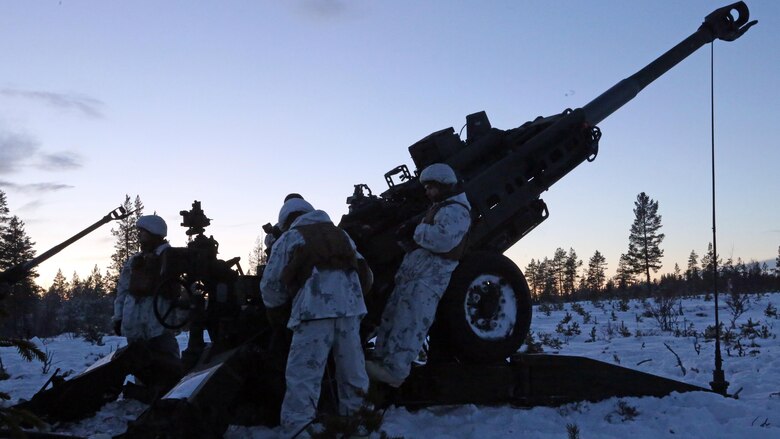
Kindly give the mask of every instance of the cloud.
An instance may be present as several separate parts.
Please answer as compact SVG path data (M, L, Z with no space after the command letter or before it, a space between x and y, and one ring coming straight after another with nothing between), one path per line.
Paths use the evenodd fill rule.
M36 168L47 171L57 171L78 169L82 167L83 158L77 153L70 151L64 151L52 153L44 153L40 151L38 140L29 135L17 132L9 132L0 128L0 175L9 174L19 171L22 166L30 165L33 161Z
M34 192L52 192L61 190L74 188L74 186L66 184L58 183L45 182L43 183L39 183L25 184L21 185L22 190Z
M21 164L38 151L38 141L26 134L3 132L5 131L0 130L0 175L10 173L17 171Z
M103 116L101 109L103 102L88 96L75 94L68 94L39 91L20 90L8 89L0 89L0 96L16 98L22 98L42 102L47 105L62 109L69 110L73 109L82 113L87 116L95 118L102 118Z
M50 154L41 154L40 161L37 167L44 170L53 171L78 169L82 167L82 159L80 155L76 153L67 151Z
M49 192L59 191L60 190L73 188L75 186L59 183L46 182L40 183L20 184L4 180L0 180L0 188L7 188L22 192L32 193Z
M36 211L39 207L43 206L44 204L40 199L36 199L34 200L26 203L21 206L17 209L20 212L32 212Z

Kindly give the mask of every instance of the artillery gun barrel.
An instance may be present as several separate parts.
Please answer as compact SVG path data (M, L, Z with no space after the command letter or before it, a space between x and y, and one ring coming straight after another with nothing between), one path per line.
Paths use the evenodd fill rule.
M451 155L444 154L444 160L464 176L464 187L472 206L472 211L480 220L472 225L469 248L501 252L505 251L548 217L548 211L539 196L585 160L592 161L598 153L598 141L601 135L596 125L636 96L645 87L668 71L705 44L717 38L726 41L736 40L757 22L748 22L749 12L744 2L739 2L717 9L708 15L697 31L633 75L621 81L583 107L546 118L538 118L517 128L501 132L492 129L463 150Z
M17 281L32 269L70 245L108 222L125 218L130 214L124 208L120 206L107 214L95 223L68 239L50 249L38 256L28 261L23 262L1 273L0 274L0 281L12 283Z
M586 120L591 126L596 125L631 100L644 88L704 45L718 39L726 41L732 41L738 38L758 21L748 22L749 12L747 5L742 1L717 9L707 16L697 31L633 75L623 80L587 104L583 108Z

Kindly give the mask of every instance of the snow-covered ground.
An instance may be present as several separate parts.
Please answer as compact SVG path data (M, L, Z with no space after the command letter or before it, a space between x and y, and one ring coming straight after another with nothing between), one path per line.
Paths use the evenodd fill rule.
M780 319L770 311L780 308L780 293L749 296L748 310L737 318L732 333L741 338L739 344L722 345L723 367L733 398L725 398L710 392L675 393L665 397L614 398L596 403L575 403L556 408L541 407L532 409L467 405L434 407L411 412L403 408L390 407L385 413L382 432L391 437L436 439L521 437L526 438L627 438L638 439L664 437L701 438L780 438ZM654 301L605 301L598 303L565 304L562 309L548 311L535 306L532 327L534 341L545 341L544 352L588 357L708 388L714 366L714 342L702 336L707 327L714 325L714 303L700 298L680 300L670 323L677 333L661 330L657 319L644 315L647 307L659 307ZM106 336L104 346L91 345L78 338L61 336L56 338L36 341L52 358L51 370L44 375L41 363L25 363L13 348L0 348L0 357L11 377L0 383L0 391L11 393L12 401L31 397L43 384L54 369L78 372L124 343L123 337ZM131 399L108 403L96 416L76 423L53 426L53 431L87 436L99 433L118 434L147 407ZM233 427L225 434L227 438L276 438L276 430L265 427ZM720 318L726 328L730 327L733 314L721 295ZM186 343L186 333L178 338L183 348Z

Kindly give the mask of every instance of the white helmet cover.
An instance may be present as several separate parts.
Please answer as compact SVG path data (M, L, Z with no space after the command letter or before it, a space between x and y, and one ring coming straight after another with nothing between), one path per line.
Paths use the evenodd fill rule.
M167 237L167 224L160 216L156 215L146 215L138 218L136 225L137 228L141 228L155 235L163 237Z
M441 163L435 163L425 168L422 172L419 179L421 183L436 182L447 185L452 185L457 183L457 178L453 170L449 165Z
M314 211L314 209L312 205L306 201L300 198L292 198L285 202L280 210L278 219L278 223L280 227L284 227L288 217L293 213L296 212L308 213Z

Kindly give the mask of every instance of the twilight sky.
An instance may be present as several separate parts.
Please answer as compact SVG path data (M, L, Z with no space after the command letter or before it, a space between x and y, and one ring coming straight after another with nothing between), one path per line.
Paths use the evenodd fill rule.
M206 233L219 241L222 259L241 256L244 265L263 223L274 222L284 195L297 191L338 222L354 184L367 183L376 194L386 189L383 174L401 163L414 168L407 147L432 132L452 126L459 130L468 114L485 109L494 127L508 130L531 119L582 106L625 77L631 75L695 31L705 16L729 0L589 1L356 1L320 0L196 2L181 1L0 1L0 188L6 192L11 212L22 218L39 254L68 238L120 205L126 195L140 195L148 213L156 212L168 221L171 245L183 246L186 238L179 214L198 199L212 222ZM636 195L643 191L658 202L663 221L664 273L685 265L691 250L703 255L712 239L710 143L710 45L696 52L599 125L603 132L598 159L577 168L543 195L551 217L506 253L522 268L533 258L552 257L556 248L574 249L585 264L597 249L606 257L610 273L626 249ZM718 252L724 257L774 261L780 245L780 148L775 130L780 116L780 1L748 0L752 19L760 22L737 42L715 42L715 125ZM106 267L114 245L107 225L40 265L40 284L48 285L59 267L69 279L75 269L83 278L93 266Z

